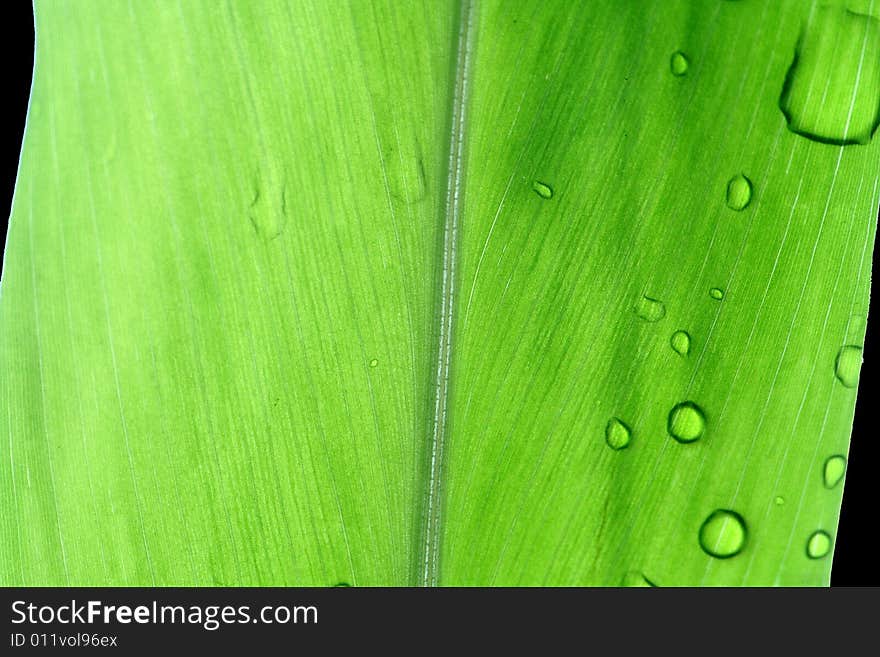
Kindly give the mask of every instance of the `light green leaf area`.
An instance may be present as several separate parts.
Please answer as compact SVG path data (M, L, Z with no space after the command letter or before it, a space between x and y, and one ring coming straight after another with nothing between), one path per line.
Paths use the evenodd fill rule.
M829 3L755 0L447 1L71 2L38 0L35 74L0 293L0 585L821 585L828 584L863 344L880 185L880 0Z

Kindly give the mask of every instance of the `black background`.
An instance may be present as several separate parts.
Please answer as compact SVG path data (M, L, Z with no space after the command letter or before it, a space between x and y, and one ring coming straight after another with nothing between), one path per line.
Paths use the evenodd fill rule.
M880 570L876 566L877 538L872 531L877 519L880 481L873 479L872 468L880 462L880 447L874 426L872 406L876 405L880 356L877 352L880 339L880 322L875 315L869 322L859 389L840 524L837 536L831 582L835 586L853 586L880 585ZM6 112L0 156L2 167L2 198L0 202L2 216L8 217L13 191L25 119L33 65L33 25L30 4L19 0L4 10L0 28L7 53L3 73L3 88ZM880 294L876 281L878 254L875 244L874 270L875 282L872 291L871 308L875 314Z

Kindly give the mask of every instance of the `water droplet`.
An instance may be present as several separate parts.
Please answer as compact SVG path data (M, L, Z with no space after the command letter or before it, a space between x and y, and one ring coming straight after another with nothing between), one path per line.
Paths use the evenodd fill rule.
M689 60L685 54L681 51L677 51L670 57L670 69L673 75L680 77L685 75L689 67Z
M613 418L606 424L605 435L605 439L608 446L615 450L620 450L626 448L629 444L631 440L631 429L623 422L617 418Z
M554 193L552 188L547 184L543 182L535 180L532 185L532 189L543 199L548 200L552 198Z
M669 413L667 427L668 433L677 441L683 443L693 442L701 438L705 430L706 421L703 411L694 402L686 401L676 405Z
M724 296L724 291L717 287L712 287L709 292L709 296L713 299L718 300L722 300Z
M248 206L248 217L255 230L267 240L272 240L278 237L283 230L286 219L286 199L284 186L279 175L274 175L267 178L259 178Z
M786 76L778 106L786 119L789 130L814 141L840 145L869 143L880 121L880 22L877 18L847 10L844 6L820 7L802 29L793 60Z
M776 496L774 500L774 502L776 506L780 506L784 505L785 501L785 499L781 496Z
M691 342L690 336L686 331L678 330L671 336L670 343L674 351L680 355L685 356L689 354Z
M339 587L348 587L352 586L348 583L346 582L339 582L333 586L334 588Z
M858 385L859 374L862 362L862 348L854 345L845 345L839 351L835 363L835 374L838 380L847 388L854 388Z
M369 365L372 369L373 368L377 367L379 362L378 359L374 358L371 361L370 359Z
M730 179L727 186L726 199L728 207L737 211L742 211L750 204L753 188L751 180L742 174L738 174Z
M711 556L718 558L730 558L741 552L745 545L747 537L747 532L745 522L741 515L733 511L725 509L718 509L711 513L702 524L699 531L699 543L703 550Z
M636 571L628 571L624 576L622 580L622 586L627 587L657 587L657 585L646 577L643 573Z
M658 321L664 317L666 312L665 306L663 302L654 298L649 297L645 295L638 300L634 309L637 315L644 320L650 322L654 322Z
M831 489L835 487L842 479L846 470L847 461L845 457L841 455L834 455L826 459L823 470L823 483L826 488Z
M819 559L825 557L830 551L832 544L831 536L826 532L822 530L816 530L810 537L807 543L807 554L810 559Z

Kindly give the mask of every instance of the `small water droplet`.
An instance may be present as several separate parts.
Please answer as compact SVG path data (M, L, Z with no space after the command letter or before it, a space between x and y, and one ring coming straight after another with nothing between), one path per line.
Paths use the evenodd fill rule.
M372 369L373 368L377 367L379 362L378 359L374 358L371 361L370 359L369 365Z
M690 335L686 331L678 330L671 336L670 343L675 352L682 356L686 356L689 354L691 343Z
M709 296L713 299L718 300L722 300L724 296L724 291L717 287L712 287L709 292Z
M683 443L693 442L701 438L705 430L705 416L701 408L691 401L686 401L676 405L669 413L667 427L668 433L677 441Z
M608 446L615 450L620 450L625 448L630 444L631 438L631 429L623 422L617 418L613 418L606 424L605 435L605 439Z
M741 515L734 511L725 509L719 509L712 512L701 525L699 532L699 543L703 550L711 556L718 558L730 558L741 552L745 545L747 537L747 532L745 522Z
M744 210L750 203L752 197L753 187L751 180L742 174L738 174L730 179L727 186L726 201L729 208L738 211Z
M835 487L842 479L846 470L847 461L845 457L841 455L834 455L826 459L823 470L823 483L826 488L831 489Z
M632 570L634 571L628 571L624 576L622 580L622 586L627 587L657 587L657 585L646 577L642 572Z
M776 496L774 500L774 502L776 506L780 506L784 505L785 501L785 499L781 496Z
M806 549L808 557L812 559L819 559L825 557L830 551L832 544L831 536L826 532L822 530L817 530L812 534L808 540Z
M348 583L346 582L340 582L332 586L335 588L340 587L348 587L352 586Z
M785 117L790 131L814 141L839 145L869 143L880 122L880 21L874 17L850 11L844 6L828 6L817 9L801 31L792 63L786 76L779 102L779 108Z
M685 75L689 67L689 60L685 54L681 51L677 51L670 57L670 69L673 75L680 77Z
M835 363L835 374L838 380L847 388L854 388L858 385L859 374L862 362L862 348L854 345L844 345L839 351Z
M637 302L634 309L637 315L642 319L649 322L654 322L658 321L664 317L666 312L665 304L660 300L644 295Z
M532 185L532 189L543 199L548 200L552 198L554 193L550 185L540 181L535 180Z

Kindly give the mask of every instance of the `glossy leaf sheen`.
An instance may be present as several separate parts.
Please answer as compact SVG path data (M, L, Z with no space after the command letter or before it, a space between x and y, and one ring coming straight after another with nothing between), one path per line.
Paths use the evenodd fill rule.
M72 2L38 1L36 70L0 293L0 584L403 585L423 581L430 483L439 485L437 584L826 585L832 556L807 546L816 531L833 541L843 486L824 485L825 461L847 452L865 324L878 201L879 139L867 137L878 52L863 76L836 73L822 44L803 59L836 85L822 110L796 124L849 140L838 118L853 84L859 84L858 144L825 143L791 129L779 103L802 28L819 3L686 0L476 2L472 10L451 2ZM447 419L434 439L440 308L451 308L449 389L441 387ZM700 439L681 443L669 436L670 410L687 400L705 415ZM731 539L725 524L701 549L700 527L721 508L748 527ZM800 69L784 108L793 113L811 96L810 78ZM609 449L605 430L614 418L629 431L627 449ZM842 382L834 372L844 345L859 349ZM470 21L471 67L463 77L460 31ZM847 18L839 34L873 34L873 22ZM461 171L452 172L457 116L461 116ZM449 242L450 192L459 204L459 229ZM871 0L846 5L867 16L880 14ZM676 330L691 338L683 354L669 345ZM452 288L442 286L444 262L455 267ZM669 70L674 53L684 53L688 66ZM432 470L430 456L439 444L443 467ZM647 298L664 312L639 313Z

